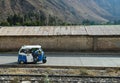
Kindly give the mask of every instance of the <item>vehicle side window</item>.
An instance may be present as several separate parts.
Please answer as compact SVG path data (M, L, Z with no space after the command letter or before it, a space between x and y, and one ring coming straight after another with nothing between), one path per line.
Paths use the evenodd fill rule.
M26 50L25 49L21 49L20 53L26 53Z

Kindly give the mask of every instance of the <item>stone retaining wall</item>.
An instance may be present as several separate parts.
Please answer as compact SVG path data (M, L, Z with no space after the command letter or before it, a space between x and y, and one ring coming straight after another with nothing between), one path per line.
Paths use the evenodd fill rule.
M23 45L41 45L44 50L49 51L120 51L120 37L103 37L95 36L97 37L91 36L1 36L0 39L0 51L16 51Z

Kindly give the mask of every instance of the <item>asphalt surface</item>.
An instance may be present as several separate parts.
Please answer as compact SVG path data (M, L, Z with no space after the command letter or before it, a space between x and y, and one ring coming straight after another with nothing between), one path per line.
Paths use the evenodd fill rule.
M48 53L48 52L46 53L47 59L47 63L43 64L40 63L42 62L40 62L37 64L34 65L43 65L56 66L84 66L99 67L120 67L120 53L81 53L77 52L79 53L75 52L68 53L62 52L50 52ZM7 64L5 65L13 64L17 64L17 53L0 53L0 65L5 64L3 65Z

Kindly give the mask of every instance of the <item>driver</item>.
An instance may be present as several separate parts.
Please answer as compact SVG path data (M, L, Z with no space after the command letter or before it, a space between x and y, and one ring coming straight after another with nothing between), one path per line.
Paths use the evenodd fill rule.
M38 56L42 54L40 53L42 53L40 49L37 50L32 52L34 62L37 62L38 60Z

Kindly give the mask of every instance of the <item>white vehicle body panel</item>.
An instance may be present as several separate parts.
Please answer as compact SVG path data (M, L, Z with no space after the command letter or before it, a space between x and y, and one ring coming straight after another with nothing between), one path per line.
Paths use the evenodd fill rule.
M33 58L32 54L27 54L26 59L27 57L27 62L33 62Z

